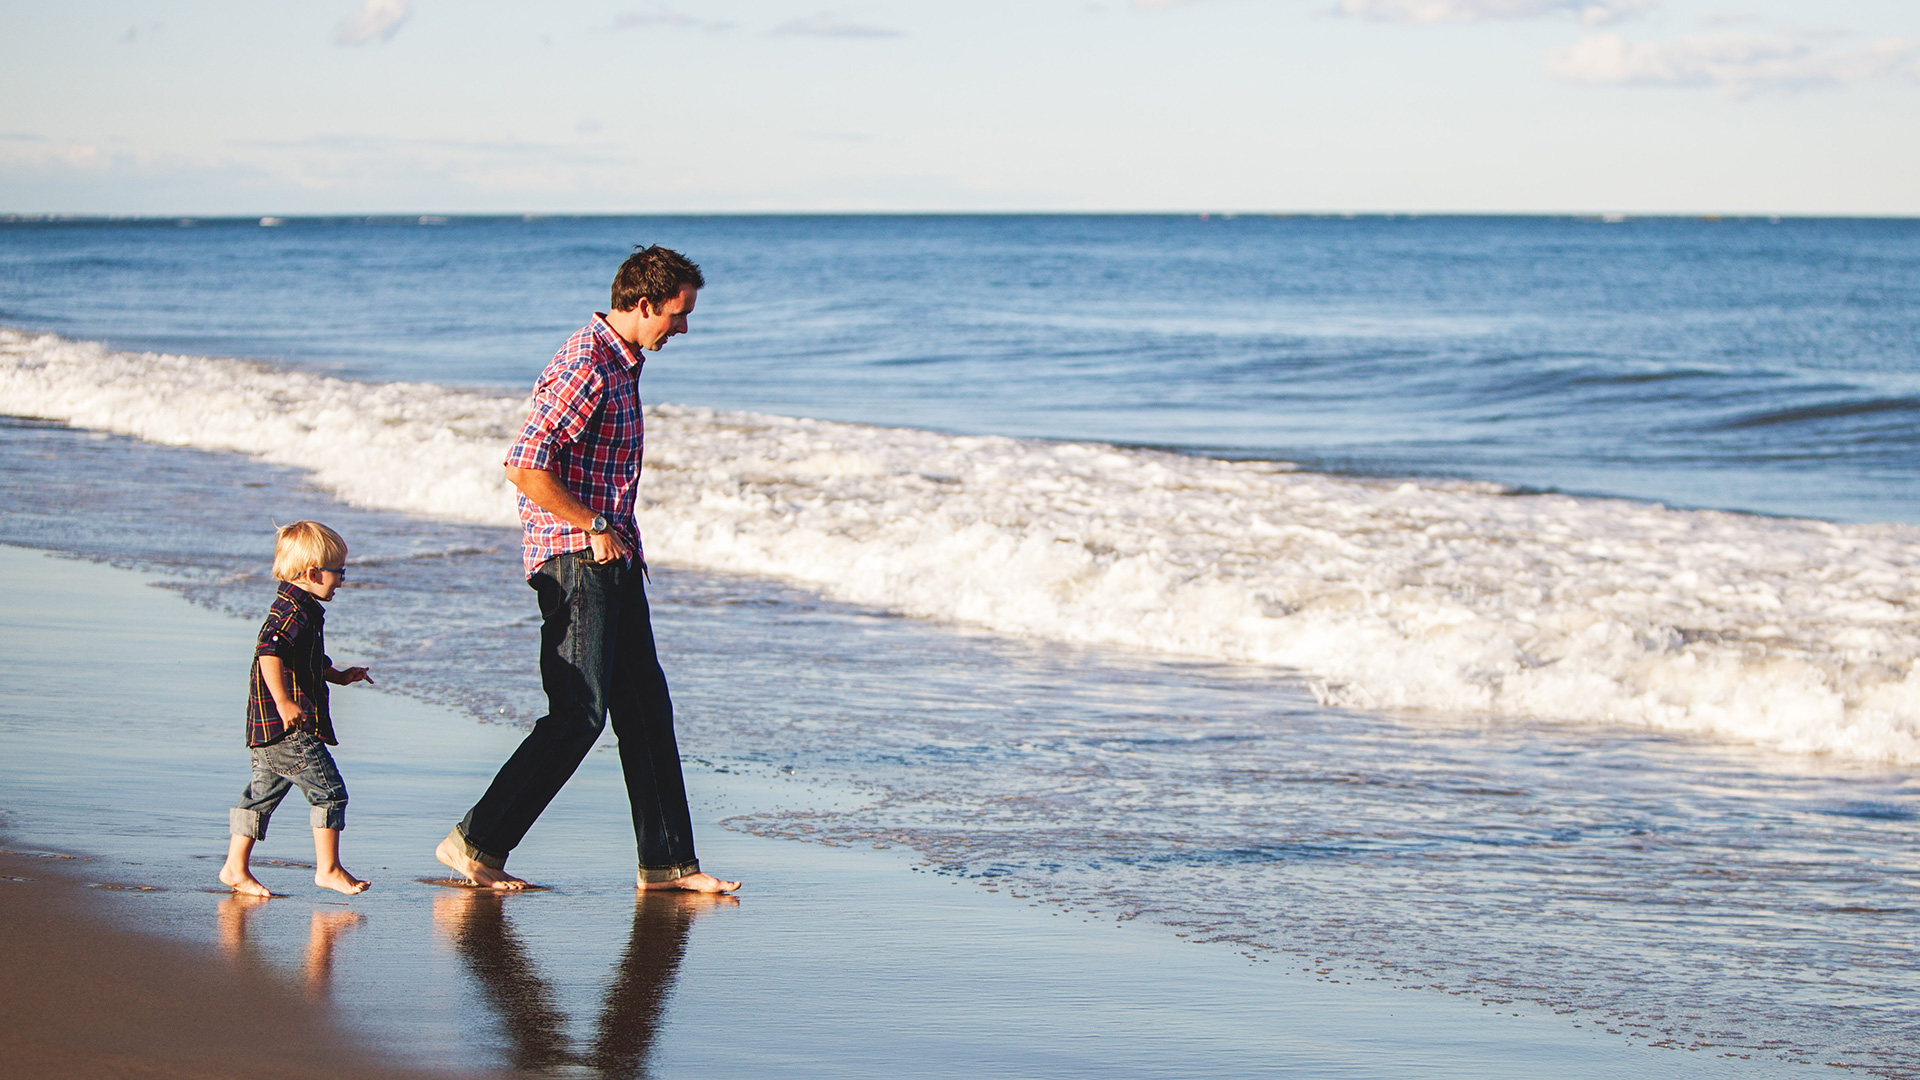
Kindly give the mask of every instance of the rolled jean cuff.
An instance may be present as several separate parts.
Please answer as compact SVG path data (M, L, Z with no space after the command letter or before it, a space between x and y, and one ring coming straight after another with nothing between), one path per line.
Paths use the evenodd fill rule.
M700 872L699 862L695 859L684 863L662 868L639 867L638 878L641 884L663 883L671 881Z
M345 817L345 805L311 805L310 810L310 823L313 828L322 828L337 831L344 831Z
M495 870L503 870L506 856L487 852L473 845L461 831L457 825L450 833L448 839L461 849L465 857Z
M230 834L234 836L242 836L258 841L264 840L269 819L267 815L238 807L231 807L230 812Z

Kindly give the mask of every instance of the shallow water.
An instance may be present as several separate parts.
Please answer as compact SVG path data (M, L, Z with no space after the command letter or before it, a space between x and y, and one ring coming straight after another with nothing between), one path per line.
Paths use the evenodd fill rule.
M1920 927L1911 836L1920 794L1907 771L1835 764L1619 728L1365 713L1319 706L1302 677L1280 670L1023 641L831 602L764 580L661 566L654 585L656 623L694 772L847 793L839 804L760 796L709 813L754 836L907 849L932 871L1104 918L1141 921L1271 965L1555 1012L1634 1041L1777 1061L1840 1062L1895 1076L1917 1069L1909 944ZM329 620L334 653L372 662L384 685L499 719L526 720L540 707L532 671L534 623L511 532L341 507L290 470L47 426L0 427L0 541L56 546L184 574L190 597L250 620L266 596L263 522L313 514L338 526L354 546L353 573ZM438 784L454 763L413 749L384 766L396 782ZM75 476L50 490L33 485L35 456ZM470 792L449 781L442 818L456 818ZM619 830L587 851L621 863Z

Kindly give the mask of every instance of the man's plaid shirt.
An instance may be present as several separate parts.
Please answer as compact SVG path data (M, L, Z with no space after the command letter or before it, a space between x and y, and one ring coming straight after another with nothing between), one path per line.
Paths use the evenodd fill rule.
M289 734L261 671L260 656L278 656L292 680L292 696L301 713L299 729L311 732L330 745L338 744L330 720L328 690L325 675L332 663L324 651L324 610L320 602L300 587L282 580L258 637L250 684L247 730L247 746L256 747L274 744Z
M641 547L634 515L643 449L644 426L638 384L643 361L606 323L604 314L597 314L591 324L574 333L544 369L534 388L529 416L503 463L508 466L552 472L581 503L607 519L613 531L639 558ZM549 558L590 547L589 535L542 509L521 493L517 500L523 527L523 560L528 577Z

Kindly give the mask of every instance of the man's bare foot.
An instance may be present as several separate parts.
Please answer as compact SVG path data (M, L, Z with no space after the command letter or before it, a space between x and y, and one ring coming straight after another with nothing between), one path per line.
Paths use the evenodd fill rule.
M703 872L697 872L682 877L662 882L647 882L642 880L637 883L637 888L642 891L657 891L678 890L705 893L730 893L742 888L742 883L737 881L725 881Z
M528 883L507 873L502 869L497 870L467 856L462 846L455 842L457 832L442 840L435 852L436 859L476 886L505 891L517 891L525 888Z
M218 875L219 880L239 894L264 898L273 896L272 892L256 879L245 865L236 867L231 864L224 864Z
M316 886L330 889L348 895L356 895L370 888L371 883L354 877L342 867L336 865L328 870L317 871L314 879Z

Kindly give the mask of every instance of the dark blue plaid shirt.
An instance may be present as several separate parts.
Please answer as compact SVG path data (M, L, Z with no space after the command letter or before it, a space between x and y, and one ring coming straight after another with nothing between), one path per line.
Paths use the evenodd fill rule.
M332 665L324 650L324 610L320 602L299 586L282 581L257 640L248 704L247 745L254 748L278 742L289 733L260 669L260 656L278 656L292 680L292 698L302 714L297 729L311 732L328 745L338 744L330 720L328 701L329 688L324 675Z

